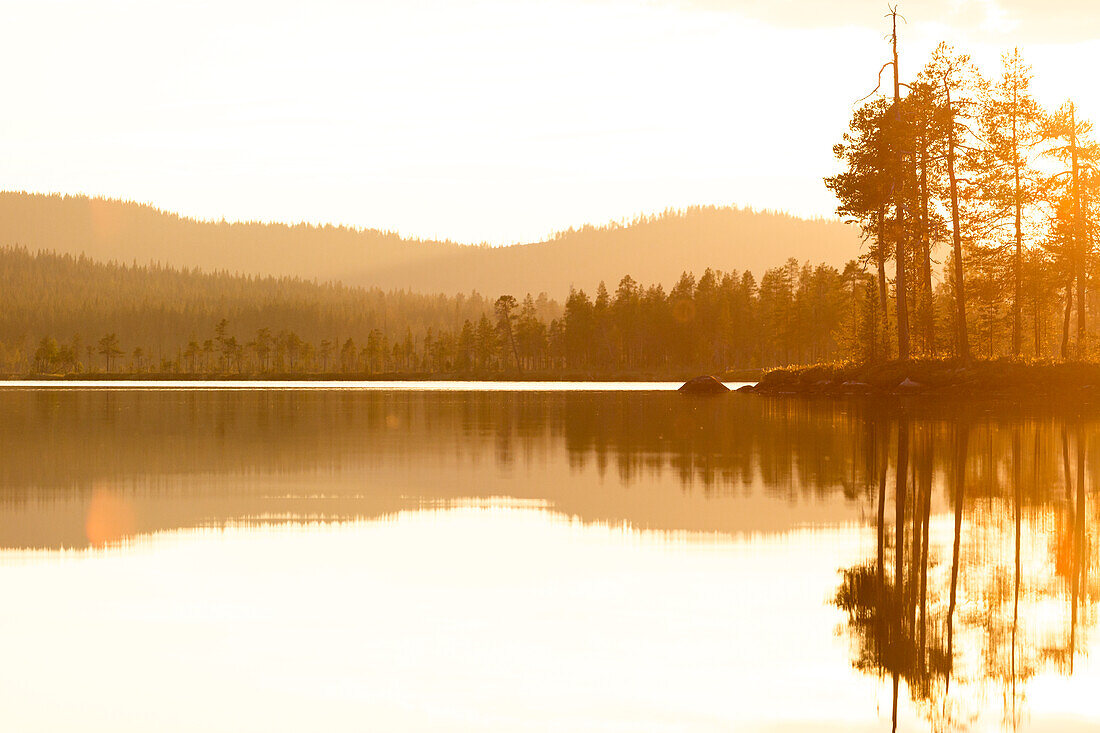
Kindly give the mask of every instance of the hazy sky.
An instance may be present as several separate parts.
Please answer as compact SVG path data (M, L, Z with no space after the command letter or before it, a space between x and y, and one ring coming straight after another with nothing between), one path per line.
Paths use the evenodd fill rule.
M698 203L735 203L826 216L834 206L820 179L834 168L831 147L845 128L854 102L874 88L877 70L887 58L885 2L861 0L370 0L155 2L146 0L31 0L1 3L4 21L0 26L0 188L94 194L133 199L199 217L344 223L462 241L507 242L540 238L553 230ZM1100 56L1100 10L1085 0L928 0L902 3L902 74L914 75L939 39L955 41L993 72L1001 50L1019 44L1036 71L1038 91L1052 105L1075 93L1085 114L1100 118L1100 94L1092 77Z

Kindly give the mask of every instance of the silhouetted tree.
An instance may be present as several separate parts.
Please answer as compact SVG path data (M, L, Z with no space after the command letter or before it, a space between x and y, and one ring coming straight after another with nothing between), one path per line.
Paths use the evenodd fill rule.
M112 359L123 354L122 350L119 346L119 342L116 334L112 333L101 338L98 343L98 352L105 357L105 369L109 374Z

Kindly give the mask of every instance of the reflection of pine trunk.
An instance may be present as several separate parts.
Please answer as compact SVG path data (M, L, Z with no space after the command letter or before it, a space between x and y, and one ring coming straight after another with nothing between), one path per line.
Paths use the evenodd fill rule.
M1077 495L1075 513L1074 572L1071 584L1071 603L1070 673L1073 673L1076 640L1076 631L1079 599L1083 593L1086 576L1084 557L1085 489L1084 467L1085 463L1085 447L1084 438L1080 423L1078 423L1075 434L1077 451L1076 474Z
M954 491L955 495L954 518L954 534L948 614L947 621L947 670L945 695L950 687L950 675L953 668L953 617L957 601L957 591L960 557L961 532L965 483L965 469L967 453L968 427L964 424L959 424L956 430Z
M893 674L892 705L892 733L895 733L897 729L897 722L899 687L899 675L896 670Z
M927 594L930 508L932 487L933 447L930 438L925 444L921 457L920 474L920 493L923 503L921 519L923 529L922 534L920 585L919 645L920 653L920 672L924 674L926 655L927 606Z
M1072 492L1072 480L1069 455L1067 430L1064 423L1061 429L1062 452L1063 460L1064 482L1066 497L1070 515L1070 523L1075 526L1074 517L1074 498Z
M909 427L906 418L901 418L898 423L897 452L895 482L895 559L894 582L895 586L894 617L893 622L898 626L887 634L889 666L893 669L893 729L896 731L899 676L899 645L905 635L905 622L901 615L905 606L905 572L904 568L906 484L908 477L908 457Z
M1016 688L1016 643L1018 627L1019 598L1021 575L1021 506L1022 502L1021 469L1020 463L1021 455L1019 429L1013 432L1012 449L1013 453L1014 491L1015 550L1014 594L1012 627L1011 634L1011 679L1013 720L1015 720Z
M914 618L919 598L919 564L921 557L921 542L923 538L922 523L922 512L923 500L917 478L916 472L918 461L915 456L910 468L910 476L909 485L915 487L910 499L911 507L910 514L912 518L913 526L908 576L907 601L905 612L905 624L915 632L916 628ZM921 442L914 451L914 456L918 455Z
M884 439L880 457L878 445L876 448L876 459L879 464L878 468L879 480L877 542L877 585L879 596L878 608L883 608L883 603L885 599L884 571L885 527L884 521L888 463L888 439L889 433L883 428L879 433Z
M876 439L874 449L874 454L876 465L875 469L878 475L878 499L876 567L875 605L879 610L875 615L876 632L874 637L876 652L881 659L885 651L881 645L886 636L886 616L881 610L885 608L886 598L884 571L885 533L885 507L889 449L889 432L887 423L880 423L876 429Z
M898 437L896 466L895 513L895 587L897 612L900 614L905 606L904 558L905 536L905 521L906 487L908 475L908 459L909 427L906 418L901 418L898 425ZM899 618L903 629L906 624Z

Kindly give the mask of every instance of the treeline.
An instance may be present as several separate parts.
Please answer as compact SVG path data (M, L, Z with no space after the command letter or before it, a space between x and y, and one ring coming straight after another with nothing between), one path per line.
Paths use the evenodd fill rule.
M6 373L144 372L209 374L404 373L498 374L502 373L671 374L841 359L859 349L866 324L873 317L870 282L854 261L842 272L830 266L789 263L766 271L758 283L751 273L723 273L708 269L698 278L685 273L670 290L624 277L611 292L602 283L591 296L581 289L572 291L564 304L540 296L423 295L322 285L294 279L256 278L145 266L96 263L86 259L0 248L0 368Z
M1044 109L1031 94L1032 73L1017 49L1003 55L1000 75L989 80L962 54L942 43L913 79L900 75L896 17L891 56L879 73L893 76L885 95L874 96L855 111L849 131L834 150L844 170L825 181L841 202L837 212L860 225L870 246L861 261L874 277L877 320L865 335L869 358L952 355L962 358L1010 356L1089 358L1096 354L1087 314L1097 306L1094 283L1100 270L1096 241L1100 215L1100 149L1091 138L1092 125L1078 116L1072 100L1055 110Z
M0 248L0 370L9 373L62 373L112 370L174 372L190 368L222 371L247 367L246 346L264 328L287 344L286 368L295 370L325 367L319 353L325 340L352 338L366 345L372 334L390 334L392 340L457 329L491 311L492 302L478 293L444 296L348 287L289 278L255 277L174 269L156 265L138 266L95 262L84 257L29 252L22 248ZM540 317L550 319L560 312L560 306L543 296L533 300ZM222 320L229 322L221 344L227 358L214 359L210 352L219 343L213 327ZM200 353L192 358L184 354L197 341Z
M9 374L126 373L202 374L379 374L665 376L834 361L868 361L882 356L879 280L854 260L843 269L792 261L765 271L758 282L753 274L707 270L698 278L686 272L667 292L661 284L642 285L627 275L611 291L601 283L593 294L573 289L562 305L546 296L425 295L354 288L286 278L259 278L146 266L97 263L86 259L0 248L0 372ZM951 318L951 292L939 287L932 298L937 324Z

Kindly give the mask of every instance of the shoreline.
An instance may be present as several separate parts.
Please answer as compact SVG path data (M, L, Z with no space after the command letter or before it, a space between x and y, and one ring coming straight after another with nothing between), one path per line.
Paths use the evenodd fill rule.
M853 397L894 401L900 398L936 399L1009 399L1031 401L1038 399L1100 401L1100 362L1033 362L1005 359L964 363L954 360L919 359L868 364L825 364L759 369L730 370L714 376L737 392L764 396ZM687 383L698 377L699 373L547 373L543 372L492 374L480 373L312 373L218 374L138 372L85 372L70 374L0 374L0 386L46 383L77 386L86 383L174 383L182 385L212 383L288 384L335 383L361 384L450 382L523 384L606 383L638 384L645 383Z
M867 365L818 365L779 368L767 371L756 384L742 387L737 391L765 395L781 395L886 398L910 397L919 398L978 398L1028 400L1055 398L1092 399L1100 398L1100 362L1033 362L1004 359L964 363L956 360L917 359L908 361L893 361Z
M83 372L71 374L12 374L0 376L0 384L17 384L23 382L67 382L76 383L93 381L201 382L440 382L446 381L463 382L634 382L685 382L699 374L697 372L657 374L635 373L544 373L540 372L496 374L440 373L384 373L368 374L340 373L196 374L142 372L138 373L124 372L101 373L97 372ZM726 382L755 382L762 377L762 369L730 370L720 376Z

